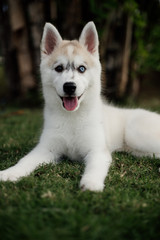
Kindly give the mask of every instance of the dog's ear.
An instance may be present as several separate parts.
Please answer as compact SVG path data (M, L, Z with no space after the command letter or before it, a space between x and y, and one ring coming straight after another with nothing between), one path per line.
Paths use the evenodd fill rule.
M51 24L50 23L46 23L44 27L44 28L41 44L41 51L42 55L50 55L53 51L55 48L56 47L59 45L62 40L62 39L59 33L55 27Z
M98 54L98 49L99 43L97 31L94 23L92 22L88 22L90 23L87 23L83 29L79 39L79 42L85 46L90 53L97 56Z

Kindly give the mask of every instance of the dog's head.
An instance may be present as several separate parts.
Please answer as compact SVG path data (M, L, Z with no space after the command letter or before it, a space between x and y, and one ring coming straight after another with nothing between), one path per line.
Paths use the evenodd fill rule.
M84 28L80 36L79 41L75 40L71 41L62 40L61 36L55 27L49 23L46 23L44 29L41 46L41 70L43 89L47 88L54 91L54 95L59 102L65 110L70 111L74 111L78 109L81 103L85 98L85 96L90 89L96 89L94 94L99 93L100 89L100 80L101 68L99 60L99 56L98 47L99 44L97 32L95 26L93 22L89 22ZM44 94L46 99L48 94Z

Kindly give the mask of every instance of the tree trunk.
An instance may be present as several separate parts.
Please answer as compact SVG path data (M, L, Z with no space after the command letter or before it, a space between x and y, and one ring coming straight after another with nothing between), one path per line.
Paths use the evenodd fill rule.
M9 0L9 12L10 16L11 32L13 48L15 48L17 55L20 79L20 89L22 96L24 96L28 89L35 87L35 80L33 74L32 62L28 45L28 38L26 25L22 7L21 2L20 0Z
M124 50L123 55L122 64L122 68L121 79L119 87L119 96L122 97L123 97L125 92L128 80L129 66L130 56L131 48L132 32L132 21L130 17L128 16L127 20L126 35Z

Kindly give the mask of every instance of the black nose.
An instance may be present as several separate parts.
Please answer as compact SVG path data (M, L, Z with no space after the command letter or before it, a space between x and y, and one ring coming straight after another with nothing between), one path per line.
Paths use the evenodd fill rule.
M67 82L63 85L63 89L66 94L71 95L75 93L76 88L76 84L73 82Z

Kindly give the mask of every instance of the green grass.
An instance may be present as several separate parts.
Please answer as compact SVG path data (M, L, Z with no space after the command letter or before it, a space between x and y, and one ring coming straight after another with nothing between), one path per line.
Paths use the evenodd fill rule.
M137 158L125 153L117 153L112 156L114 160L106 180L104 192L100 193L94 193L89 191L83 192L79 190L79 182L85 166L76 162L73 163L67 160L55 166L51 165L42 166L29 176L16 183L8 182L0 182L0 239L5 240L10 240L15 239L22 240L50 240L73 239L102 240L100 239L115 240L138 240L142 239L149 240L160 239L160 173L157 171L160 166L160 161L156 159L144 158ZM35 146L41 132L42 118L40 111L36 110L26 110L15 112L10 110L0 115L0 169L4 169L14 164L23 156Z

